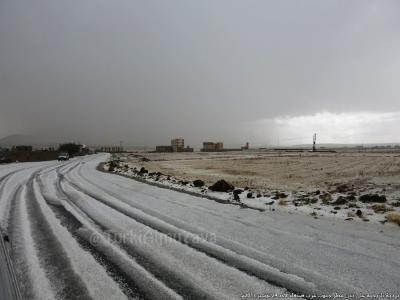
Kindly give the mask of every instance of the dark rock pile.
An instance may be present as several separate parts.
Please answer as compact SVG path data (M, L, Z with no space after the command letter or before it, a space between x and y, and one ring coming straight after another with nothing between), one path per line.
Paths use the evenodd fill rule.
M111 161L110 160L109 165L108 171L110 172L114 172L116 168L119 168L119 163L116 161Z
M148 170L146 168L142 167L141 168L138 173L138 175L142 176L143 175L148 173Z
M364 203L384 203L387 201L386 196L382 195L374 194L366 194L359 197L359 200Z
M234 186L222 179L218 181L213 185L208 188L212 191L219 192L229 192L233 190L234 190Z
M193 182L193 186L196 187L203 187L205 185L204 181L197 179L199 180L194 180Z

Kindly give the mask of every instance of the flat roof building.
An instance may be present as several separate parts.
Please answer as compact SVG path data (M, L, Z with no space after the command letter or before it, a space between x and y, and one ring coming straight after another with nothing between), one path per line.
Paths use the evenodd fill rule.
M185 149L184 140L183 138L175 138L171 140L171 145L169 146L160 145L162 146L156 146L156 152L192 152L195 150L194 149L188 146Z
M176 138L171 140L171 145L174 153L175 152L181 152L184 148L184 139L182 138Z
M203 142L203 148L200 150L203 152L208 152L223 151L223 143L221 142L215 142L217 143L211 142Z
M156 152L173 152L173 147L171 146L156 146Z

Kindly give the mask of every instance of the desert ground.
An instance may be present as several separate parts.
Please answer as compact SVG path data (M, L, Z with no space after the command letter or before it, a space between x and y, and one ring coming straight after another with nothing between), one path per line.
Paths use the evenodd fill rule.
M118 158L133 165L146 168L151 172L158 172L190 180L201 179L209 185L220 179L224 179L239 187L248 187L254 189L272 189L296 191L301 190L309 191L314 189L329 190L339 184L347 184L354 185L361 189L380 188L393 191L400 189L400 153L372 153L341 152L335 153L313 152L299 152L295 153L250 151L205 153L198 152L190 153L133 153L119 154Z

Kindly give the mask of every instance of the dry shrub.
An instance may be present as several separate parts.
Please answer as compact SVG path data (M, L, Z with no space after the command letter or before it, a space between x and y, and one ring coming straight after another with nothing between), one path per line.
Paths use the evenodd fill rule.
M356 214L353 212L348 212L347 215L347 217L352 217L350 218L356 217Z
M400 213L396 212L391 212L386 215L386 219L390 222L395 223L399 225L400 225Z
M279 199L278 204L278 205L285 206L287 205L287 201L283 199Z
M374 204L370 207L374 210L375 213L383 213L387 212L387 208L385 204Z

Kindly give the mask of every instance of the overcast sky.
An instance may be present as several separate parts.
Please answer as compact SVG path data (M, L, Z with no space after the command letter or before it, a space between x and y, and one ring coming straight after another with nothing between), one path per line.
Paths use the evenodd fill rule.
M309 143L316 131L320 142L354 143L381 142L400 142L400 1L302 0L240 0L162 0L158 1L148 0L0 0L0 137L16 133L31 134L49 140L79 140L90 144L117 143L121 140L130 145L168 144L171 137L183 136L190 145L198 145L204 140L220 140L229 145L240 145L247 141L259 145Z

